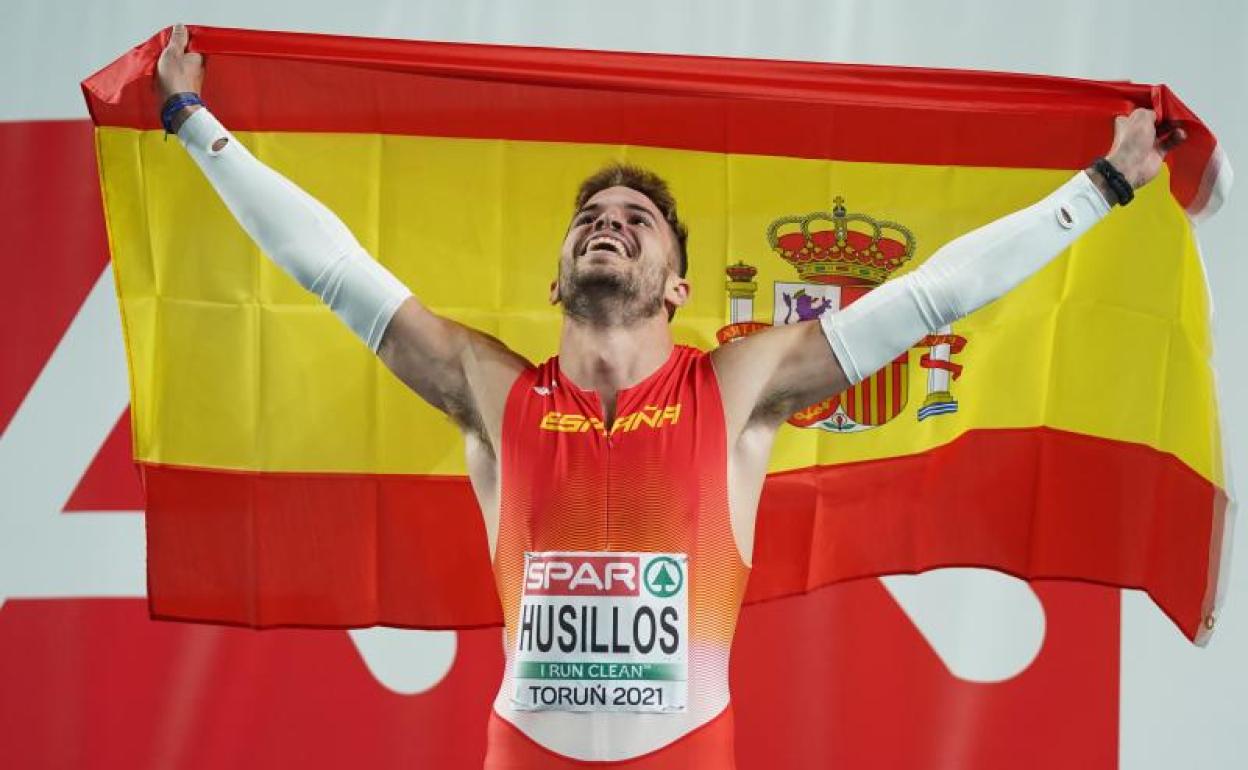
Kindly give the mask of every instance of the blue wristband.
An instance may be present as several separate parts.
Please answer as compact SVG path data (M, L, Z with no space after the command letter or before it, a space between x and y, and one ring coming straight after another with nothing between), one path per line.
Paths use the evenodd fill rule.
M167 134L175 133L172 126L172 121L179 111L186 107L195 105L205 106L199 95L192 92L180 92L172 95L164 102L160 115L162 124Z

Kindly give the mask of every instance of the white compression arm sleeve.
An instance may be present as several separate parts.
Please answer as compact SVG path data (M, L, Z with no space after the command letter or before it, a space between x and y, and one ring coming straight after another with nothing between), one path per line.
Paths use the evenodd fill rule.
M387 326L402 302L412 293L364 250L343 222L321 203L281 175L259 161L217 121L206 108L194 112L179 129L178 137L235 217L260 248L304 288L318 295L375 353Z
M995 300L1046 265L1109 212L1109 204L1086 173L1081 172L1049 196L1031 206L983 226L944 245L917 270L874 289L843 311L821 315L822 326L834 353L851 384L861 382L925 336Z

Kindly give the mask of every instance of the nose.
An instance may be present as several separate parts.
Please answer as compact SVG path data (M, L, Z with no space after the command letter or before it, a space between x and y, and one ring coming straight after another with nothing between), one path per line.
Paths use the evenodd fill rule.
M622 229L623 221L617 210L611 207L602 209L593 224L594 231L600 231L606 229L618 230Z

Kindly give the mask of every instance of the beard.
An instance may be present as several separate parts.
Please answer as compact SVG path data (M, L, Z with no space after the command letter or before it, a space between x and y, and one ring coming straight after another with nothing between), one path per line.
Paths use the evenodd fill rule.
M650 276L639 276L634 272L623 275L612 271L580 269L579 265L559 277L559 289L565 315L594 327L632 326L660 312L664 308L661 280L644 280Z

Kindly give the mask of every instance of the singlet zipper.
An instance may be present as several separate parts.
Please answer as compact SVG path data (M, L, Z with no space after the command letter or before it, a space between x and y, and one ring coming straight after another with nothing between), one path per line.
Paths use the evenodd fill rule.
M610 550L612 546L610 538L611 488L612 483L611 464L611 458L613 442L612 437L612 426L605 426L606 418L601 396L599 394L599 408L604 422L605 438L604 458L605 472L605 500L604 523L604 550ZM618 395L616 407L618 408Z

